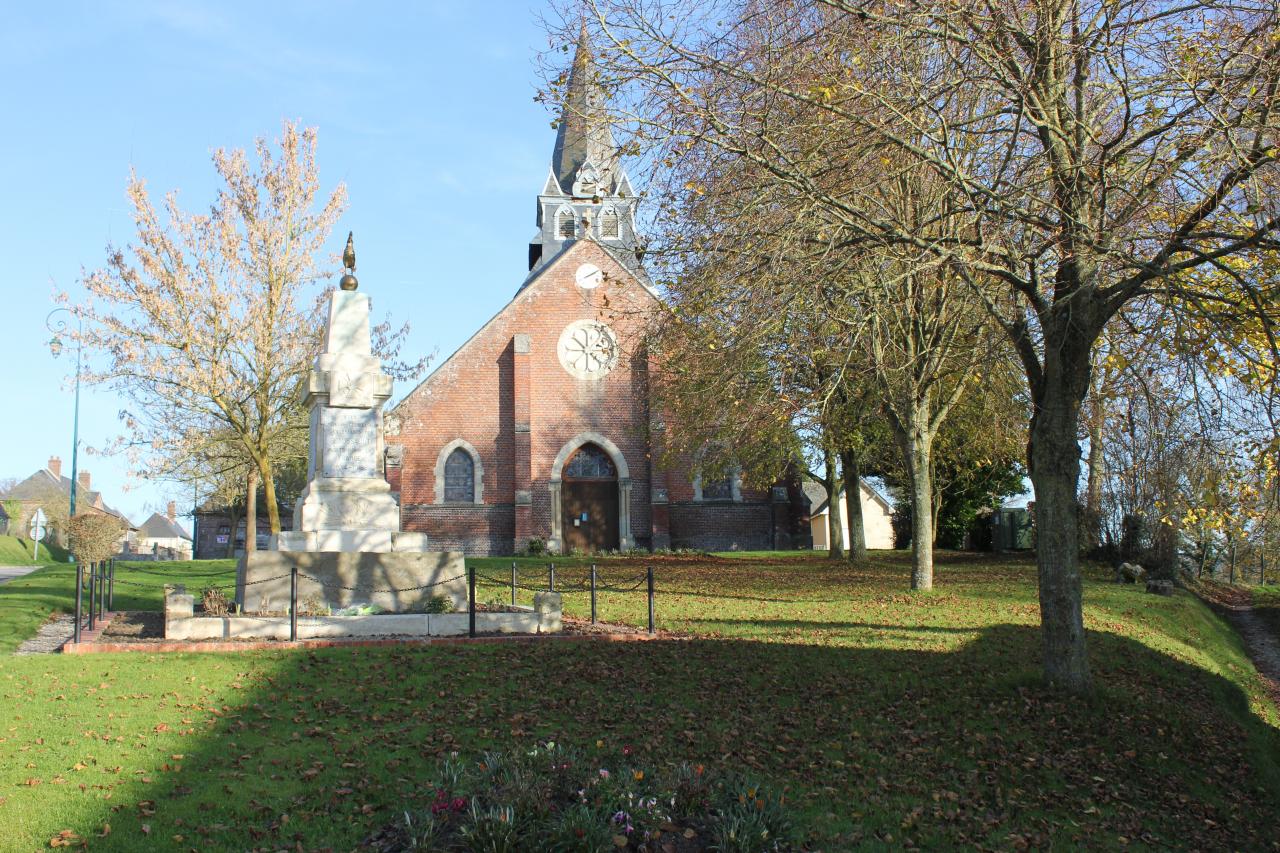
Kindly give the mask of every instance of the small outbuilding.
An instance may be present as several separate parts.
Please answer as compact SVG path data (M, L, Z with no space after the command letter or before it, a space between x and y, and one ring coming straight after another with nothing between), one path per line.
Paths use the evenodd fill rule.
M864 480L859 480L859 491L867 549L877 550L892 549L894 545L893 506L888 500ZM809 512L814 550L825 550L829 549L828 522L829 503L826 490L822 484L808 479L804 484L804 491L810 502ZM849 531L845 522L848 518L846 500L848 489L841 492L838 502L843 538L842 547L847 550L849 546Z

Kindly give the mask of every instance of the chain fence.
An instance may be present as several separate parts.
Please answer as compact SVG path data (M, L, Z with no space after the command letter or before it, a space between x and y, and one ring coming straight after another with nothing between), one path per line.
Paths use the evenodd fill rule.
M219 585L198 582L202 591L213 590L238 592L243 588L290 579L290 601L291 639L296 639L297 599L297 583L300 578L326 590L338 590L365 595L383 595L426 591L465 580L468 585L468 608L470 616L470 636L476 636L476 580L511 590L512 604L516 604L517 590L537 593L548 591L567 593L590 592L591 622L597 624L597 592L631 594L647 586L649 634L655 633L655 586L652 566L635 577L609 582L592 563L588 576L566 584L557 585L555 564L548 564L546 587L520 583L518 566L513 562L510 579L481 574L473 567L454 576L410 587L373 587L324 581L294 567L287 573L240 583ZM133 573L164 578L168 583L141 582L117 577L115 560L89 565L88 571L77 563L75 642L79 643L82 617L82 595L87 587L89 602L87 626L91 631L97 618L112 607L115 584L137 589L162 590L177 580L173 575L130 565L119 566Z

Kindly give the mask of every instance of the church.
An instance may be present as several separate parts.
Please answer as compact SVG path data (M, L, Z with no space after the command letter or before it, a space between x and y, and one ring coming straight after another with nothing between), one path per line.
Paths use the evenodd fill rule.
M637 549L757 550L808 547L807 503L797 482L779 481L767 489L751 488L736 476L703 482L692 459L662 467L663 441L672 425L649 406L648 377L654 368L643 348L643 333L661 300L642 268L636 224L636 198L591 80L591 63L585 37L578 44L548 172L537 201L537 233L529 246L528 271L512 299L385 416L385 472L400 505L401 530L426 533L433 548L499 556L543 548L552 553L585 553Z

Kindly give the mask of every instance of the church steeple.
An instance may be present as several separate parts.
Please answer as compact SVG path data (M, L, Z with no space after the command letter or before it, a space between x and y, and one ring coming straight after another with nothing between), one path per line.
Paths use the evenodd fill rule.
M598 188L607 193L614 189L613 180L618 164L617 145L612 135L585 22L579 35L558 127L552 158L552 171L562 192L579 197L596 196ZM583 174L584 167L588 167L593 174Z
M592 239L634 261L636 241L633 205L634 190L622 167L618 148L611 130L605 98L585 21L580 32L565 92L550 166L538 199L538 231L528 249L531 274L570 243L580 239Z

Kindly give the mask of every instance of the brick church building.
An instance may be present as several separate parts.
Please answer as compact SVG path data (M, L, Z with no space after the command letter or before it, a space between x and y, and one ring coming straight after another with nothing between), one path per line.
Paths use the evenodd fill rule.
M527 549L531 540L541 540L551 552L590 552L633 548L766 549L806 546L807 512L798 483L753 490L734 477L703 483L691 462L664 469L658 464L668 424L649 405L647 378L651 367L641 344L642 332L661 299L642 269L636 231L635 194L590 81L591 67L586 41L579 43L548 173L537 202L537 233L529 246L529 272L506 305L386 415L386 473L400 501L402 529L427 533L434 547L476 554L509 554Z

